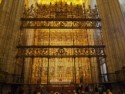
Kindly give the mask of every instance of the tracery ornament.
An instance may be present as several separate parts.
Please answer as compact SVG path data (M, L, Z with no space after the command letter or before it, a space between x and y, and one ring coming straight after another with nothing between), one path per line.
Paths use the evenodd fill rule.
M71 46L18 46L19 50L20 49L18 53L17 57L61 57L59 56L66 57L74 57L72 56L79 57L104 57L106 56L104 50L105 46L103 45L101 46L73 46L75 47Z
M90 5L88 9L87 10L84 4L82 5L72 5L72 2L69 6L67 3L61 2L62 3L57 3L53 5L53 4L50 3L50 5L41 5L37 3L34 5L32 5L28 8L25 6L23 14L23 17L21 19L22 23L21 28L31 29L48 29L46 28L55 29L87 29L100 29L101 27L100 21L101 21L100 17L99 17L97 8L96 5L94 9L91 9Z

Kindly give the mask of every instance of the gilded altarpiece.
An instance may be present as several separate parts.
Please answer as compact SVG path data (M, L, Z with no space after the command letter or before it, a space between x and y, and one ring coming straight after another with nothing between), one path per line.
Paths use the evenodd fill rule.
M80 83L81 76L82 78L83 83L96 83L100 80L98 79L99 73L99 66L98 64L102 61L98 62L97 62L100 57L105 58L104 47L102 40L100 19L98 13L97 7L95 5L95 9L91 9L90 5L87 10L84 4L77 4L75 5L71 3L61 2L55 2L57 3L52 3L43 5L36 3L35 8L32 4L30 8L25 8L23 17L21 19L22 22L21 29L26 29L27 35L31 30L33 31L31 35L32 37L32 43L30 38L27 38L27 43L30 41L31 44L26 46L24 45L18 46L19 50L17 57L21 58L24 57L24 58L28 57L33 58L32 68L31 83L48 84L63 84Z
M36 83L38 79L41 79L41 83L43 84L47 83L47 75L49 76L48 77L49 83L54 84L58 83L57 84L61 83L66 84L75 83L73 82L79 83L80 79L80 78L82 75L86 83L90 83L92 82L90 64L90 59L88 58L79 58L74 57L70 58L38 58L34 59L33 69L33 73L32 76L33 80L32 81ZM35 36L34 45L40 45L49 46L47 45L54 46L72 46L70 45L75 46L79 45L81 46L88 45L90 42L92 46L94 43L92 31L82 30L75 29L77 30L71 29L67 30L67 29L60 30L56 29L44 29L42 30L35 30ZM49 51L49 55L50 54L56 55L61 53L68 54L75 53L70 49L63 49L59 51L58 49L50 49ZM91 37L90 38L89 32L91 35ZM49 71L48 74L47 74L47 71ZM88 36L89 35L89 38Z

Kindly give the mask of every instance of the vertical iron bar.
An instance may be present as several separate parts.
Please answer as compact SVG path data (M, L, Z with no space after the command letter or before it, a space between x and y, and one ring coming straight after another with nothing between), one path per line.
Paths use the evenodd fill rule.
M47 86L49 83L49 59L48 57L48 62L47 73Z

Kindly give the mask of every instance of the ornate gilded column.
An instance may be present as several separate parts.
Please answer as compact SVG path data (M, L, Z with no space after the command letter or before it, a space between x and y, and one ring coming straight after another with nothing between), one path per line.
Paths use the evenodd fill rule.
M124 62L125 50L125 41L124 43L125 38L125 34L124 29L125 31L125 25L123 17L120 6L118 0L96 0L97 2L97 6L99 10L100 15L102 20L102 30L104 41L106 45L107 62L109 72L113 72L119 70L123 66L125 61Z

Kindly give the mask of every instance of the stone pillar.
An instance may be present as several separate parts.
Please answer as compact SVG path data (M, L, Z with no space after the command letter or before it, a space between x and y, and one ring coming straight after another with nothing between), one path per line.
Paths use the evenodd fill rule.
M3 4L1 9L0 20L0 33L1 31L0 38L0 54L1 62L2 66L0 66L2 69L2 71L5 71L11 74L13 74L14 70L15 58L17 51L16 47L18 43L19 34L20 26L20 18L22 14L22 10L24 2L24 0L3 0Z
M3 42L5 35L4 34L8 32L5 32L7 24L8 24L7 20L9 20L10 9L12 9L10 7L12 3L12 1L10 0L8 1L6 1L2 2L1 10L0 19L0 34L1 32L0 37L0 51L1 65L1 70L2 68L5 69L3 68L4 66L2 65L6 63L4 62L3 64L4 53L4 48L5 50L4 46L4 42Z
M125 27L124 27L125 25L123 16L121 10L118 0L96 0L97 2L97 6L99 10L99 13L101 17L102 21L102 32L104 41L106 45L107 64L108 66L108 72L113 72L118 70L121 69L122 65L123 67L125 62L124 60L125 54L125 41L124 43L125 37Z

